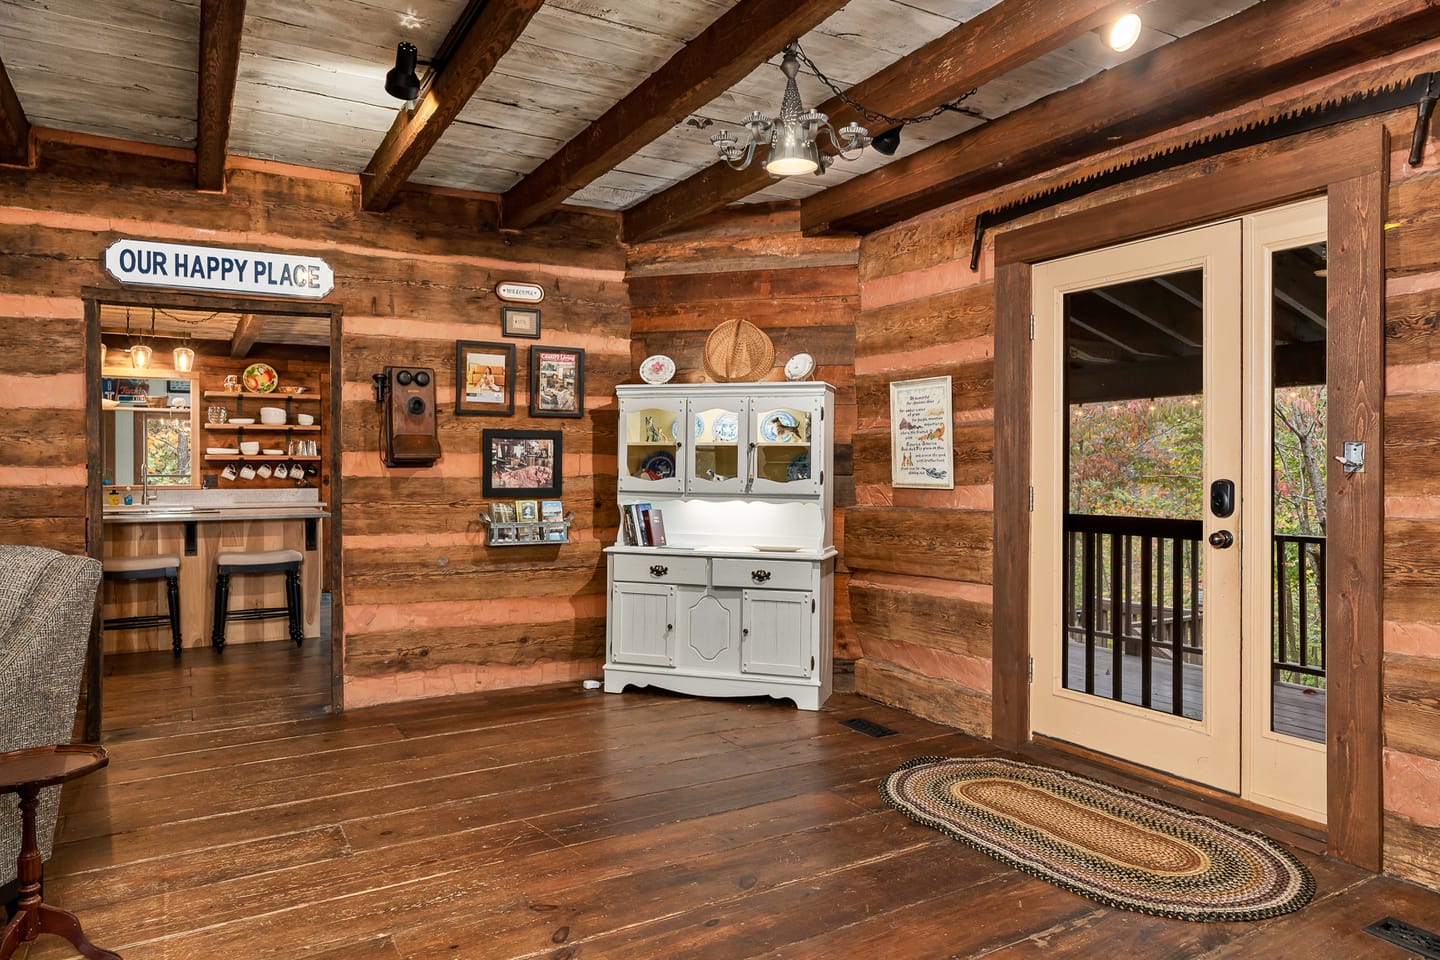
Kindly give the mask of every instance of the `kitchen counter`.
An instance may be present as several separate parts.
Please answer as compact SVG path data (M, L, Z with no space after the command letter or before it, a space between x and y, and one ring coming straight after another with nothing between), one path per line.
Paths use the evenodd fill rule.
M322 519L330 516L323 503L309 504L242 505L205 507L152 505L144 506L105 506L102 520L106 523L150 523L209 522L227 520L304 519Z

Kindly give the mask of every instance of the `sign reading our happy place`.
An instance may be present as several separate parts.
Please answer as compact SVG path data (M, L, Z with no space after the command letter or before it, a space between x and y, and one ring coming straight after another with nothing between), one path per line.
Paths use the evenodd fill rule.
M164 243L122 238L105 249L104 264L109 274L121 283L232 293L314 299L323 298L334 289L334 272L324 260L312 257Z

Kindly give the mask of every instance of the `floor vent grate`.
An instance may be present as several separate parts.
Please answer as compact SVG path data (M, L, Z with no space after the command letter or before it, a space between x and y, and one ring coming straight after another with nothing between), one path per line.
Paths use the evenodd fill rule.
M896 735L898 731L862 718L853 718L841 722L841 725L871 737L877 738Z
M1440 937L1431 932L1391 917L1386 917L1365 928L1365 932L1432 960L1440 960Z

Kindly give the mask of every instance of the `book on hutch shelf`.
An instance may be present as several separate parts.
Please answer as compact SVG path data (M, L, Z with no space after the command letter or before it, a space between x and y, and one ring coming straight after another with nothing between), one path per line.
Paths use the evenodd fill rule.
M667 542L664 528L662 511L658 506L650 509L647 515L649 522L651 545L656 546L666 546Z

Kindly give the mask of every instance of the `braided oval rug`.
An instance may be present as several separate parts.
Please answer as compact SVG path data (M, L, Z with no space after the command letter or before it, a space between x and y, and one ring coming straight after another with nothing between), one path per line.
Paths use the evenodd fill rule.
M882 799L914 819L1028 874L1109 906L1151 915L1194 921L1235 921L1263 919L1295 911L1307 903L1316 891L1312 876L1296 858L1269 839L1225 823L1082 776L1005 759L922 757L904 764L880 783Z

